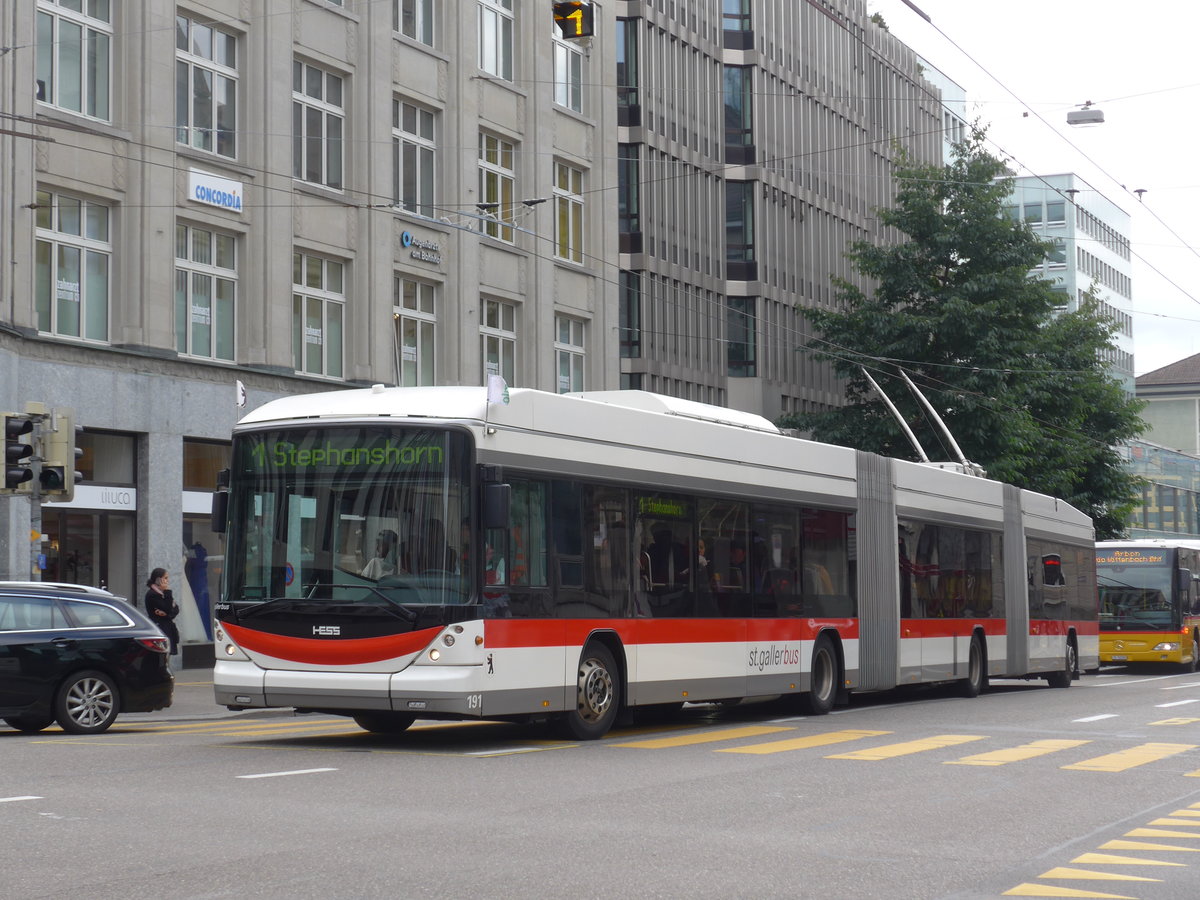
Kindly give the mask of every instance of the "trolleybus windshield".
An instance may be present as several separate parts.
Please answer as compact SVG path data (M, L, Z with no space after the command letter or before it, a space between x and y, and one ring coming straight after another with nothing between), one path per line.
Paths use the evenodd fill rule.
M1161 549L1135 549L1105 550L1097 548L1097 575L1101 606L1100 621L1101 630L1130 630L1178 627L1180 620L1179 606L1173 588L1175 573L1172 552Z
M470 513L469 441L465 432L426 427L316 426L241 434L234 441L225 596L240 619L268 610L302 612L334 605L376 610L376 615L416 621L415 608L471 603L472 561L462 538Z

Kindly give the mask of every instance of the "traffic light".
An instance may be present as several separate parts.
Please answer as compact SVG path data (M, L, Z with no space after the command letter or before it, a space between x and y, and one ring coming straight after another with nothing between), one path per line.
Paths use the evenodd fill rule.
M553 2L554 19L565 39L574 39L592 36L594 32L594 12L592 3L579 0L572 0L572 2Z
M55 409L53 418L54 428L43 432L43 458L40 474L42 494L69 502L73 499L75 485L82 477L76 470L76 463L83 451L77 446L77 435L81 428L73 424L73 409Z
M4 491L30 492L30 487L25 484L33 479L33 471L29 464L33 455L33 445L22 439L32 431L34 426L32 419L15 413L4 413Z

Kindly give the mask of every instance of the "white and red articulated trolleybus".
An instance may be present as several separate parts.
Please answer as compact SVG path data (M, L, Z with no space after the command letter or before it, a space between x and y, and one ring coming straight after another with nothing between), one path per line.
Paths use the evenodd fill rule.
M1098 663L1098 615L1091 519L1063 502L970 474L789 437L759 416L633 390L559 395L517 388L491 404L484 387L375 388L278 399L248 414L235 429L227 492L218 492L213 517L226 531L224 584L216 612L215 699L230 708L287 707L349 716L369 731L398 732L420 719L557 720L571 737L586 739L604 736L622 710L778 696L816 715L850 694L918 683L955 682L972 697L992 678L1042 678L1059 688Z

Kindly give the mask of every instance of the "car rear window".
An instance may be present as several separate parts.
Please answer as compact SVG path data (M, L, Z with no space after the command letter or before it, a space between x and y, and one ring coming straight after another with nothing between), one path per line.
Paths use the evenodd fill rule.
M44 630L68 627L65 617L52 598L44 597L0 597L0 631L13 631Z
M112 607L102 604L83 601L68 600L63 601L68 608L72 617L79 627L110 627L125 626L129 624L127 619L122 614Z

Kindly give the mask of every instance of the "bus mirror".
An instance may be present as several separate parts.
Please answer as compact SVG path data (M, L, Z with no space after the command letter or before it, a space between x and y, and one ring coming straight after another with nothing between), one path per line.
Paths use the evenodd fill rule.
M1189 594L1192 582L1192 578L1190 570L1186 568L1177 568L1177 593L1182 598L1186 598Z
M483 529L507 528L509 520L510 498L510 485L506 483L487 482L483 485L482 508L482 525Z
M212 496L211 529L214 533L225 534L229 502L229 493L225 491L217 491Z

